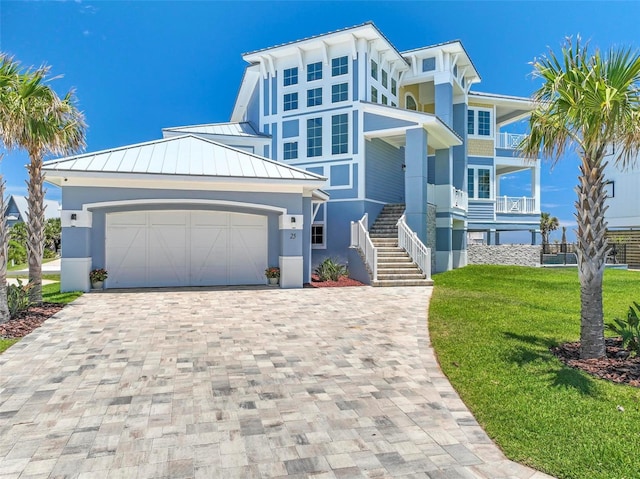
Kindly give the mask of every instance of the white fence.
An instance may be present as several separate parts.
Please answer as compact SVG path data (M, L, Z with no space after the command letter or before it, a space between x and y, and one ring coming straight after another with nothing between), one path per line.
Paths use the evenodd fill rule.
M496 140L496 148L511 149L517 149L518 146L525 137L527 135L521 134L516 134L512 133L502 132L497 135Z
M536 203L535 198L527 197L514 197L500 196L496 198L496 212L499 213L528 214L533 214L537 213L536 208Z
M398 229L398 246L406 250L411 258L423 272L428 280L431 278L431 257L430 250L421 242L416 233L411 230L406 223L404 213L397 223Z
M377 251L370 238L368 230L368 215L366 212L362 219L356 222L352 221L351 224L351 243L350 247L359 249L363 255L367 266L372 275L372 280L377 280Z

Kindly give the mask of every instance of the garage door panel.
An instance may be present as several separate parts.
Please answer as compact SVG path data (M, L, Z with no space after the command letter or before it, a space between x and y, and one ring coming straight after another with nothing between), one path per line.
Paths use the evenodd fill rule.
M264 270L267 266L267 220L266 216L214 211L149 211L107 214L106 261L110 275L107 283L109 287L162 286L196 286L242 284L264 284Z

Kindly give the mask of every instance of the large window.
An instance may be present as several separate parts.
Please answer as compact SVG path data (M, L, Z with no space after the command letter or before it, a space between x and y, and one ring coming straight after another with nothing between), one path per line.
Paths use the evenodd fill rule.
M296 110L298 107L298 94L299 93L295 92L293 93L285 94L284 96L283 103L283 107L285 111Z
M298 159L298 143L297 141L295 142L288 142L284 143L283 148L284 160Z
M491 110L485 109L468 109L467 126L467 133L474 136L489 137L493 136L492 133L492 129Z
M298 83L298 69L299 68L295 67L293 68L285 69L283 73L283 76L284 86L294 85Z
M322 155L322 118L307 119L307 157L316 157Z
M332 154L342 154L348 152L348 114L332 115Z
M348 83L343 83L339 84L332 85L332 103L340 102L348 100Z
M312 63L307 65L307 81L313 81L322 79L322 62Z
M322 88L315 88L313 89L307 90L307 107L317 106L322 104Z
M491 170L487 168L468 168L468 197L474 199L491 199Z
M332 76L337 76L349 73L348 72L348 56L344 56L332 59Z

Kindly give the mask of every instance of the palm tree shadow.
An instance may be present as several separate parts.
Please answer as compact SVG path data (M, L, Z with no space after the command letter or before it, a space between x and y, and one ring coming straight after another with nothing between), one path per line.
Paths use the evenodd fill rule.
M558 365L550 351L551 348L556 346L562 342L554 338L543 338L533 335L522 335L510 332L503 332L505 338L514 341L518 341L525 344L513 347L506 357L508 361L516 364L521 367L534 362L538 362L548 364L547 373L550 379L550 386L557 388L573 389L586 396L596 396L597 392L594 380L582 372L563 364Z

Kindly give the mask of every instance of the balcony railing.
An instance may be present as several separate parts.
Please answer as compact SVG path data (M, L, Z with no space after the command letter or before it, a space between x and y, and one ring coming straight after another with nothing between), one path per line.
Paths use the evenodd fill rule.
M535 198L527 197L514 197L500 196L496 198L496 213L525 214L534 214L539 212L536 209L536 203Z
M429 201L435 204L439 210L445 210L448 208L460 209L467 212L468 206L468 197L467 193L450 185L428 185L428 191Z
M521 142L527 135L522 134L518 134L503 132L498 134L497 133L496 144L496 148L511 149L516 149Z
M364 258L366 265L371 273L372 280L377 280L377 257L378 253L370 238L368 228L368 215L366 212L362 219L356 222L352 221L351 224L351 241L350 248L355 248L359 250Z

